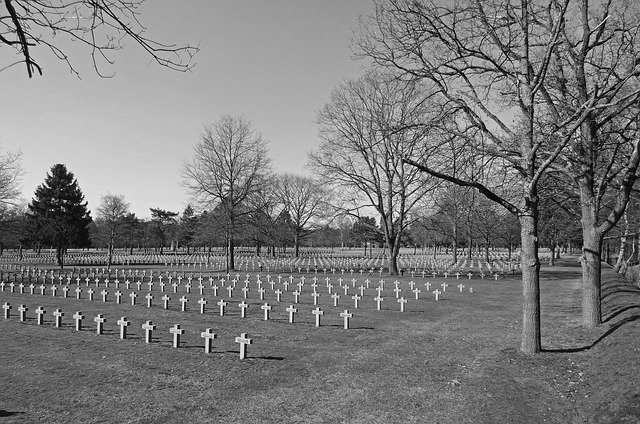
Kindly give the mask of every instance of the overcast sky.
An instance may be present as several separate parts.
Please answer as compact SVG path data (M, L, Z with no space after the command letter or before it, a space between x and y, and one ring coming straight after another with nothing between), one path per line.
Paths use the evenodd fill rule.
M108 193L121 194L131 203L131 210L141 217L149 217L149 206L181 212L190 200L180 184L180 164L190 157L204 126L213 123L223 114L243 114L269 142L274 167L280 171L304 173L308 152L319 144L314 118L317 110L328 100L331 90L345 79L362 75L365 64L352 60L349 44L359 16L369 14L373 4L368 0L254 0L232 1L190 0L184 2L153 0L145 3L141 18L152 38L170 42L200 44L200 50L195 59L197 64L192 73L173 72L151 62L133 42L117 54L115 66L105 69L117 73L112 79L100 79L90 67L87 51L72 48L72 60L80 68L82 80L71 74L67 67L40 48L32 52L43 67L44 75L28 79L24 66L0 71L3 90L1 106L0 150L22 150L25 173L23 181L24 199L30 201L37 186L43 182L48 170L56 163L63 163L74 173L91 209L97 208L101 196ZM3 64L9 59L0 56Z

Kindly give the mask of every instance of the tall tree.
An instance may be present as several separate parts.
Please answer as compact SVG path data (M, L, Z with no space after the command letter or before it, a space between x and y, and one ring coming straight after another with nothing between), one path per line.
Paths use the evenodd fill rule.
M585 327L592 328L601 323L601 254L604 237L622 217L637 175L640 158L640 130L638 126L640 93L638 57L640 53L640 6L637 1L605 1L584 0L571 3L563 28L561 42L557 43L549 68L551 77L546 87L545 104L555 121L561 121L584 105L590 105L558 168L570 180L574 181L575 193L580 200L583 247L581 260L583 277L582 286L582 320Z
M412 212L432 187L427 176L413 167L402 162L403 155L408 154L421 160L427 160L428 152L425 148L425 134L419 123L428 114L420 87L412 83L405 83L382 73L373 72L360 79L348 81L332 92L330 101L318 113L317 121L322 142L318 150L311 154L309 163L321 176L326 184L334 187L340 203L334 206L344 213L359 218L362 210L374 209L380 216L385 242L389 249L389 274L398 275L397 259L403 233L412 221ZM395 129L406 128L401 132Z
M263 189L266 178L270 171L270 161L267 155L267 144L263 137L253 129L251 123L244 118L224 115L214 124L205 128L200 140L195 146L193 159L184 163L182 169L184 183L194 197L195 202L210 208L218 207L224 218L227 247L227 270L235 270L234 249L236 233L243 224L243 220L251 213L248 200Z
M120 230L125 226L126 222L124 218L129 212L130 205L125 199L123 195L108 194L102 196L100 205L97 209L96 223L99 232L103 234L108 246L108 267L111 267L116 239L119 235Z
M84 247L89 245L88 225L92 221L84 197L73 174L67 170L64 164L55 164L47 175L43 184L36 189L34 197L28 207L29 224L35 231L31 232L38 235L35 244L51 244L55 247L57 263L62 269L64 265L64 255L68 247Z
M291 228L294 238L294 252L295 258L299 256L300 243L312 233L314 221L326 214L326 200L328 193L319 182L311 178L287 173L285 173L279 176L277 184L277 195L284 208L289 214L291 221L292 228Z
M0 64L0 70L22 63L26 65L27 76L32 77L34 73L42 74L42 68L35 52L48 52L67 64L72 73L80 74L73 62L71 55L72 49L68 48L67 40L77 42L88 50L91 56L94 69L99 75L104 76L104 68L114 63L114 52L123 48L128 40L139 45L154 60L162 66L181 71L189 70L192 66L191 59L199 48L192 46L178 46L159 42L147 36L145 27L140 20L140 9L145 0L52 0L37 1L3 0L4 8L0 8L0 44L14 50L17 57L14 61L7 64Z
M407 162L432 175L460 185L474 187L518 217L521 226L523 311L522 352L533 354L541 350L538 236L538 182L568 143L584 116L589 104L581 105L571 114L553 125L536 125L549 122L547 111L540 106L548 69L555 47L561 38L569 0L557 1L525 0L518 2L503 0L485 2L480 0L442 1L391 0L377 3L375 15L363 25L361 34L356 41L356 49L361 56L371 58L379 66L393 69L403 77L418 80L430 85L434 91L433 103L442 105L445 112L439 121L447 126L438 134L430 134L434 142L442 141L439 151L442 162L429 162L406 155ZM501 195L499 186L487 186L478 178L459 177L451 174L447 161L452 154L467 155L475 153L479 159L488 158L478 169L505 164L509 176L517 175L518 196L512 198ZM455 139L453 154L447 152L451 138Z

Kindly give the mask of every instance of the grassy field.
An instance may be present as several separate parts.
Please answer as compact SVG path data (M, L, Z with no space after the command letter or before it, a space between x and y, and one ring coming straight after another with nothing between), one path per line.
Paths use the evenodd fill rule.
M294 323L289 323L285 308L293 303L292 286L279 303L269 289L265 299L273 306L270 322L263 321L253 275L246 319L240 317L241 291L236 289L231 300L221 289L215 299L210 288L200 297L197 289L171 294L170 309L164 311L156 284L153 308L146 308L144 284L134 307L130 303L128 290L122 288L123 304L115 304L112 287L106 304L96 291L95 300L68 298L14 293L0 291L0 303L9 302L12 306L10 320L0 319L0 423L223 422L316 422L527 423L640 422L640 290L608 269L604 271L603 302L605 324L590 333L579 326L579 267L574 258L561 261L558 267L542 269L542 339L544 352L531 358L518 352L521 324L521 288L518 275L497 281L464 278L464 293L459 293L455 276L439 302L425 292L424 281L440 285L445 278L413 279L423 291L420 301L408 289L410 278L399 279L403 297L411 298L402 314L392 292L394 279L386 278L382 312L375 309L373 284L357 309L352 308L354 289L334 308L323 279L319 282L320 306L325 311L320 328L315 327L308 275ZM254 339L246 360L240 361L234 338L244 332ZM211 354L205 354L199 333L210 327L218 335ZM186 331L179 349L173 348L169 328L179 323ZM157 325L152 344L146 344L141 326L148 319ZM125 315L131 323L127 340L121 340L116 320ZM76 332L71 314L81 310L86 317L83 331ZM100 313L107 318L104 335L96 334L93 318ZM64 310L63 328L55 328L52 312L57 308ZM348 331L339 315L345 308L354 314ZM23 303L29 308L27 322L19 322L17 307ZM35 310L40 305L46 310L44 325L36 325ZM220 318L216 303L222 297L228 301L226 316ZM196 302L202 296L210 301L203 316ZM181 311L178 296L189 298L186 312ZM358 286L365 278L358 276Z

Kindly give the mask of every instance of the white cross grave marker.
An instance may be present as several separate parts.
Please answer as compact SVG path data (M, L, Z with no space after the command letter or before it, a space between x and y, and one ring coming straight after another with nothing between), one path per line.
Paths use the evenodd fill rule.
M316 327L319 327L320 325L320 317L325 313L318 307L311 311L313 312L311 313L315 315L315 323Z
M211 352L212 343L213 339L217 338L217 337L216 333L213 333L211 328L207 328L204 332L201 332L201 337L205 339L205 344L204 349L207 354Z
M240 344L240 358L241 360L246 358L247 350L247 345L252 344L252 339L251 339L247 337L247 333L241 333L241 335L240 336L235 338L235 342Z
M248 305L244 300L238 304L241 310L241 317L244 318L246 317L246 310L248 307Z
M289 323L294 323L294 314L299 310L293 307L295 306L291 305L287 308L286 307L286 311L289 312Z
M265 304L261 306L261 308L264 312L264 320L267 321L269 320L269 311L273 308L267 303L265 303Z
M185 330L180 328L180 325L177 324L170 328L169 332L173 334L173 347L175 348L179 348L180 342L180 336L184 334Z
M207 302L205 298L200 298L197 303L200 305L200 313L203 314L205 313L205 307L208 302Z
M407 302L407 300L403 297L399 297L401 298L397 299L397 302L400 303L400 310L401 312L405 312L405 305Z
M43 306L39 306L36 310L37 318L37 325L42 325L43 323L43 315L47 312L41 307Z
M60 327L62 326L61 320L64 315L64 314L61 309L56 309L53 313L53 314L55 318L55 326L59 328Z
M126 329L127 327L130 323L127 319L126 317L121 317L121 319L117 321L117 323L120 327L120 338L122 339L126 339Z
M94 322L96 322L96 333L98 334L102 334L103 332L103 323L107 321L106 318L104 318L102 314L100 314L94 318Z
M142 325L142 329L146 330L145 331L145 342L147 343L151 343L152 339L152 331L155 330L156 326L151 323L153 322L149 320L144 324Z
M346 310L339 315L344 318L344 329L349 329L349 320L352 316L353 318L353 314L348 312L348 310Z
M82 327L82 321L84 317L84 316L81 311L77 311L72 317L73 317L76 323L76 325L75 327L77 332L81 331Z
M220 308L220 316L224 316L225 306L228 304L222 298L217 304Z
M20 305L18 308L18 310L20 314L20 321L26 321L26 313L28 310L28 308L24 305Z
M179 300L181 303L181 309L183 312L186 311L186 303L188 302L188 298L185 298L187 297L183 295Z

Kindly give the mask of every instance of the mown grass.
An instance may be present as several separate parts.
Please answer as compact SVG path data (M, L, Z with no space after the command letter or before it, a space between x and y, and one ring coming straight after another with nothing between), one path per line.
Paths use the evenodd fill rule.
M605 324L593 332L582 329L579 322L579 269L568 259L554 269L544 269L542 282L543 352L535 356L522 355L518 350L521 326L521 287L517 276L499 280L461 280L467 287L462 295L452 283L440 302L425 294L424 281L440 284L444 278L413 279L424 292L421 300L411 299L404 314L400 312L387 277L382 311L375 311L375 290L369 288L359 310L353 309L352 291L335 309L322 281L322 327L315 328L308 279L294 324L289 323L285 308L293 303L292 286L279 304L269 289L265 298L273 307L270 321L264 322L253 282L246 319L240 317L238 305L243 294L237 289L224 317L218 316L217 299L206 290L207 314L199 313L199 292L171 294L170 310L164 310L158 294L151 309L146 307L144 286L136 306L131 306L125 288L122 305L115 304L111 289L108 303L103 303L97 292L94 302L57 297L0 292L0 303L11 302L11 319L0 319L0 423L197 422L441 422L445 423L640 422L638 377L640 297L638 289L607 269L604 274L603 301ZM249 347L248 359L240 361L235 337L246 331L255 343ZM200 332L210 327L218 334L212 354L205 354ZM180 349L174 349L169 328L178 323L186 330ZM148 319L157 325L153 344L146 344L141 326ZM128 339L120 340L116 320L125 315L131 322ZM80 309L86 317L83 332L76 333L71 315ZM106 315L105 334L97 336L92 318L100 313ZM340 314L345 308L354 313L349 330L343 330ZM65 312L63 328L55 328L52 313L58 307ZM39 306L46 308L45 325L36 325L34 310ZM28 322L19 322L17 308L22 302L29 307ZM189 299L187 312L181 312L177 298L185 294ZM410 278L403 277L400 284L406 298Z

